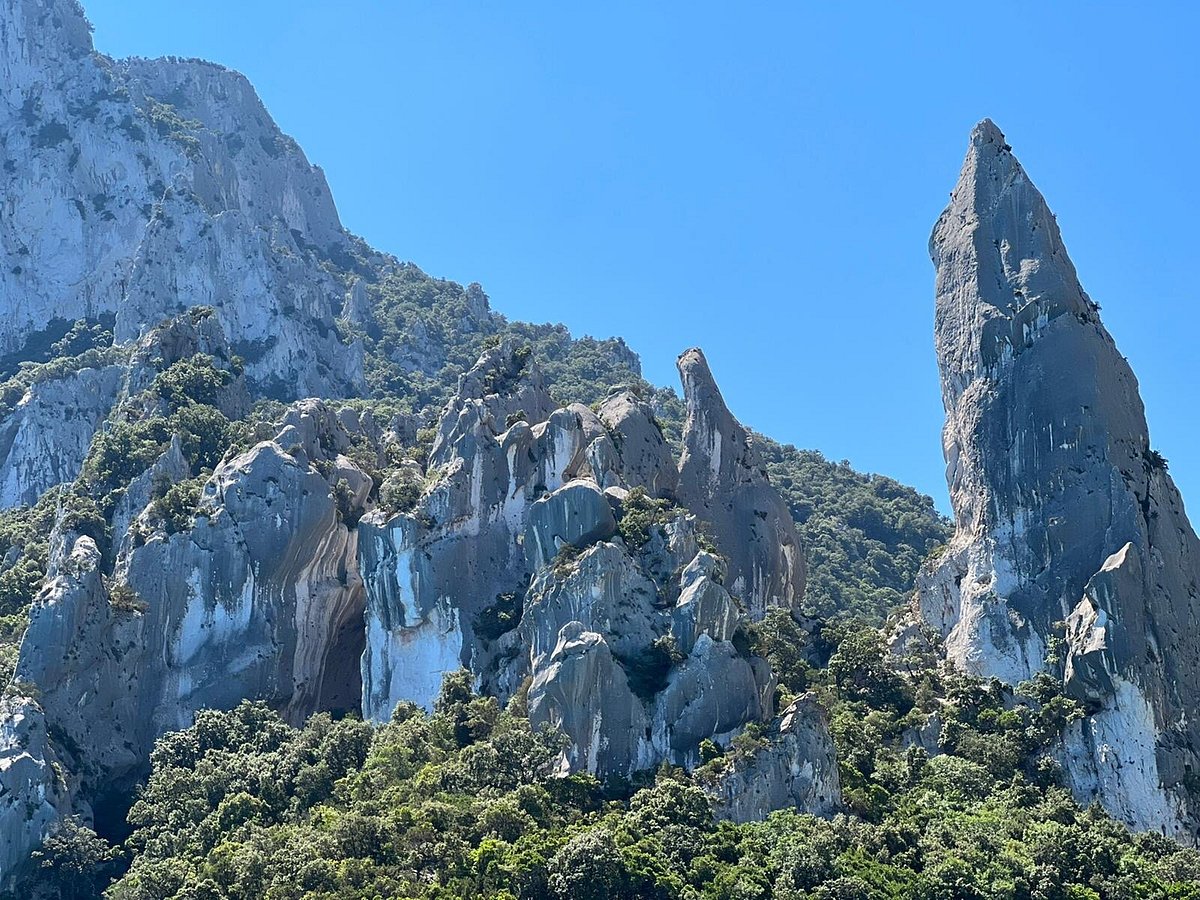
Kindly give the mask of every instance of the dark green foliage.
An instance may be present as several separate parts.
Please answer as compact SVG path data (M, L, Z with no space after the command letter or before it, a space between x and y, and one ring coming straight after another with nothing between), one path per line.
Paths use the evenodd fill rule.
M924 720L924 714L842 696L830 676L824 685L844 766L859 762L864 771L846 785L853 814L825 820L787 810L753 824L718 823L694 779L666 766L642 789L605 791L591 776L554 777L549 774L562 740L552 732L533 733L519 713L472 694L467 672L449 676L432 716L404 704L383 728L316 716L302 729L291 728L263 705L247 703L230 713L202 712L194 727L158 741L150 781L131 812L133 865L107 895L115 900L179 898L506 898L685 898L695 900L844 898L946 900L1074 900L1078 898L1200 900L1200 854L1155 835L1134 836L1095 809L1083 810L1061 788L1040 784L1026 773L1027 756L1015 769L971 760L950 745L936 758L899 740L901 732ZM1020 729L1004 712L1035 715L1034 701L1008 698L989 684L961 678L937 686L939 715L959 727L958 745L971 733L994 739ZM726 758L711 744L707 774L726 759L752 756L766 740L763 728L749 728ZM847 630L837 651L873 669L868 637ZM99 845L84 858L105 860L111 853ZM844 682L855 697L862 693L853 676Z
M555 398L562 402L592 403L603 398L613 385L641 382L638 360L620 339L573 338L564 326L511 322L488 308L487 300L478 284L465 288L453 282L432 278L413 265L405 263L366 288L375 320L360 332L366 346L366 375L373 397L398 399L410 411L436 411L454 391L459 376L473 365L487 345L508 336L530 349L530 356L540 366Z
M189 403L168 416L156 416L131 422L119 418L111 422L94 437L84 468L84 479L101 498L122 489L151 465L168 449L172 436L179 435L183 456L189 463L193 473L215 469L227 448L238 443L244 430L242 423L232 422L215 407L194 403Z
M36 593L45 574L49 544L49 535L55 520L60 489L51 489L32 507L18 507L0 511L0 611L0 616L22 615Z
M364 511L356 501L356 496L346 479L338 479L333 487L332 494L335 502L338 519L349 528L355 527L362 516Z
M115 317L111 314L106 314L95 320L80 319L75 321L67 332L50 346L49 358L75 357L89 350L101 348L111 345L113 338L112 330L115 324Z
M807 552L808 573L804 611L820 618L857 617L880 623L888 613L905 602L921 564L933 549L949 540L950 523L936 511L931 499L889 478L858 473L845 463L833 464L816 451L804 451L755 435L755 441L772 482L788 504Z
M514 592L507 592L497 595L495 602L480 612L475 623L475 633L484 639L491 641L510 631L519 624L523 611L523 599L521 594Z
M668 500L651 498L641 486L632 489L621 503L618 530L627 546L634 551L641 549L649 539L651 528L656 525L664 525L673 519L681 510L673 506Z
M782 609L770 609L766 613L763 620L749 627L749 651L767 660L784 694L790 697L800 694L809 689L813 681L814 675L811 659L813 655L812 638L809 632L798 624L789 611Z
M92 900L100 895L104 886L123 869L123 857L120 851L111 847L90 829L81 825L77 819L69 818L62 823L58 831L47 839L40 849L34 852L32 862L37 868L37 886L48 900Z
M185 480L170 486L152 503L152 516L160 522L168 534L174 534L186 531L190 528L200 504L203 488L209 477L204 475Z
M1164 472L1168 470L1168 461L1159 451L1151 449L1146 451L1146 458L1151 468L1157 470Z
M161 102L153 98L147 98L147 106L143 111L151 125L162 136L178 142L188 155L196 155L200 149L200 142L197 133L202 127L200 122L183 118L172 104Z
M124 582L114 582L108 586L108 597L110 606L119 611L130 613L143 613L148 609L148 605L137 593L134 589Z
M380 489L379 494L381 507L390 513L397 513L408 512L414 508L422 493L423 486L422 481L407 469L402 469L386 476Z
M201 353L173 364L156 376L150 388L166 402L171 409L177 409L191 403L216 405L222 392L233 380L233 374L225 369L218 367L213 357Z
M0 417L7 416L14 409L30 388L38 384L65 378L85 369L102 367L118 363L124 359L125 351L114 346L88 347L75 356L56 356L44 362L23 359L8 370L13 374L0 384ZM47 356L48 353L34 353L34 357Z
M625 672L630 688L636 695L644 700L649 700L666 687L671 669L685 658L670 634L657 639L649 646L635 654L628 656L617 655L617 660Z

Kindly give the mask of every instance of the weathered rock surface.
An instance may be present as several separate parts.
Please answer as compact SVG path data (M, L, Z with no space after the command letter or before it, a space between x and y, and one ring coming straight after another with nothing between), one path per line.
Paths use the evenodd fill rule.
M75 0L6 0L0 16L0 145L4 147L0 184L8 208L0 224L0 299L6 314L0 322L0 352L14 352L39 333L76 320L115 314L118 341L134 340L144 328L186 308L206 304L218 308L237 340L252 381L283 396L338 396L361 382L360 357L339 341L333 322L344 301L345 288L321 268L321 261L344 252L347 243L323 175L274 124L245 77L213 64L175 59L114 61L93 52L88 22Z
M385 720L401 699L432 706L445 672L467 665L481 689L504 699L527 688L531 719L561 726L570 740L560 768L619 777L663 761L695 766L703 738L724 740L773 715L774 679L736 637L746 615L799 600L804 566L786 511L755 463L747 434L729 415L706 369L682 364L691 422L682 474L648 404L627 390L611 394L598 409L555 403L527 348L509 339L487 349L442 411L427 464L396 458L417 443L425 412L398 415L388 423L316 400L295 400L276 429L254 421L242 452L198 462L186 435L153 438L158 458L93 487L110 528L94 537L71 530L65 511L51 537L49 574L31 610L15 680L39 700L5 699L0 715L0 886L61 816L114 805L144 772L156 737L191 724L197 710L262 698L297 723L317 710L352 710ZM222 374L199 387L228 419L243 418L255 400L347 396L363 388L362 347L341 338L340 327L378 337L383 328L371 304L403 265L375 256L343 231L322 174L275 125L242 75L195 60L112 60L93 52L89 28L75 0L0 0L0 309L0 356L7 372L41 355L82 319L90 336L112 331L115 342L29 370L9 385L0 433L0 507L35 501L47 488L77 478L96 432L110 423L170 422L196 398L158 376L176 363L205 355ZM388 350L390 363L427 377L444 377L450 339L418 321ZM414 508L392 515L376 509L376 469L422 491ZM503 325L474 284L466 289L463 335ZM636 539L621 534L620 521L634 487L663 502L645 506ZM215 466L190 517L180 490L160 505L165 489L203 471ZM725 556L701 552L701 516ZM635 373L638 359L618 340L611 349ZM682 480L692 489L682 508L672 504Z
M1194 836L1200 805L1186 784L1200 768L1200 720L1194 709L1200 687L1200 547L1163 461L1152 449L1134 375L1098 318L1098 308L1083 291L1063 245L1056 221L994 124L986 120L975 128L958 185L933 232L930 251L937 269L936 338L946 416L944 446L957 531L945 554L919 580L919 614L943 634L950 659L965 670L1016 684L1042 671L1064 676L1067 692L1089 704L1090 716L1070 733L1063 754L1068 779L1081 800L1096 800L1133 827ZM1059 662L1049 650L1064 619L1067 623L1065 659Z
M619 473L621 483L628 488L642 487L652 497L673 497L678 480L676 461L655 419L652 408L630 391L622 390L607 397L598 409L598 415L608 432L615 459L612 467Z
M733 637L746 618L723 584L727 566L719 556L698 550L698 517L678 507L649 524L635 549L617 534L631 487L669 496L674 490L675 465L647 406L626 393L612 396L597 416L579 405L550 412L539 372L509 345L490 349L460 382L460 393L445 406L430 460L432 483L412 512L386 517L377 511L360 524L360 565L367 597L367 648L363 657L364 715L385 720L401 700L432 706L444 671L463 665L473 670L484 689L505 698L527 683L530 719L562 728L569 740L560 763L563 771L587 770L603 777L622 776L663 761L695 766L703 738L728 739L751 722L766 721L773 715L774 680L765 662L737 649ZM780 501L757 471L742 480L751 502L718 521L737 528L759 508ZM794 567L753 582L796 586ZM712 394L692 393L698 421L707 415ZM783 558L775 554L743 555L744 565ZM725 532L725 546L740 547L737 534Z
M265 698L297 722L319 709L355 709L359 703L357 671L343 665L344 657L357 658L362 646L361 622L364 596L357 572L356 534L341 521L329 480L305 460L288 454L275 442L265 442L221 465L207 483L192 527L177 533L166 532L145 514L137 520L138 537L125 542L111 577L105 575L100 551L90 536L57 535L50 577L34 605L17 667L16 681L36 686L49 728L71 751L71 769L83 798L126 784L144 768L154 740L163 733L188 726L199 708L231 708L245 698ZM337 455L332 477L356 479L349 503L363 505L371 482L344 457ZM170 449L160 463L169 466Z
M790 807L799 808L816 815L833 815L841 805L840 785L835 748L828 732L824 711L810 695L795 700L783 713L773 729L768 733L766 746L758 750L748 759L737 761L710 786L717 817L740 822L760 820L772 811Z
M69 809L68 791L59 774L59 763L49 740L45 718L35 701L26 697L6 696L0 700L0 831L0 886L6 875L23 864L31 852L49 835L60 819Z
M0 424L0 508L33 504L49 487L74 480L80 472L93 436L114 405L123 380L124 368L111 365L100 368L85 368L70 374L38 383L29 388L17 407Z
M804 557L788 507L768 481L747 432L728 411L702 351L692 348L679 357L678 364L687 410L677 492L679 500L711 527L718 548L728 561L728 587L741 600L752 619L759 619L772 607L794 608L803 596L805 574Z
M593 482L578 479L539 499L530 507L524 539L524 548L527 560L532 569L551 565L564 543L581 549L611 537L617 531L617 524L607 497Z

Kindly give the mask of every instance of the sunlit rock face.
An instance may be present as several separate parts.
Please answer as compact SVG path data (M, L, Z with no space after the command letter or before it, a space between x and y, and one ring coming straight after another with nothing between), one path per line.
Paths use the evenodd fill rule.
M936 341L946 415L944 445L956 533L946 552L919 578L919 613L943 634L948 655L962 669L1015 684L1043 671L1064 677L1066 692L1087 703L1091 714L1068 734L1062 754L1069 781L1080 800L1096 800L1129 824L1185 837L1195 833L1197 804L1188 787L1199 770L1200 724L1196 703L1200 685L1200 547L1162 458L1152 451L1136 378L1098 318L1099 307L1082 290L1052 214L995 125L986 120L975 128L959 181L933 232L930 251L937 270Z
M74 519L65 501L50 539L49 574L32 606L11 689L0 709L0 886L63 816L119 807L147 766L156 737L191 724L197 711L260 698L297 724L321 709L386 720L401 700L432 707L446 672L466 666L484 693L525 703L534 724L560 727L568 739L557 769L615 778L664 761L693 767L705 738L725 741L774 715L775 678L745 638L745 626L771 606L795 607L803 591L803 556L785 507L754 459L749 437L728 412L698 350L680 361L690 417L681 464L646 403L632 390L616 390L594 408L556 403L525 347L509 341L487 349L441 412L426 463L387 457L385 444L413 447L424 420L398 415L389 437L366 415L303 397L346 397L363 391L362 348L340 337L346 322L366 331L380 327L364 282L389 267L343 231L322 174L275 125L242 75L196 60L112 60L93 52L88 24L75 0L0 0L0 384L0 508L26 504L83 474L98 429L169 417L166 401L150 388L172 364L206 355L227 377L211 404L236 421L260 398L292 401L274 428L260 421L203 475L180 434L162 440L160 457L103 489L103 526ZM391 361L430 378L446 369L449 338L415 324ZM401 469L413 478L416 506L400 512L381 510L371 472ZM827 797L792 785L792 772L749 816L778 803L825 812ZM165 488L201 476L199 505L163 514ZM502 322L473 285L463 335ZM78 320L101 337L80 352L53 350ZM793 747L784 768L802 767ZM823 717L808 723L829 738Z
M693 511L711 530L715 544L728 561L730 591L741 599L752 620L760 619L770 607L796 609L804 594L805 560L788 507L769 482L745 428L730 414L702 351L693 348L680 356L677 362L687 408L677 492L680 502Z
M222 67L194 60L112 60L93 52L89 26L75 0L5 0L0 15L0 145L0 187L7 208L0 220L0 305L0 354L15 353L63 323L114 315L117 341L135 340L144 328L186 308L208 304L220 311L253 382L279 396L340 396L361 382L360 354L339 341L334 322L346 300L346 290L320 263L345 253L348 245L322 172L308 163L298 146L278 130L245 77Z
M706 788L714 799L715 813L720 818L741 822L760 820L773 810L794 807L819 815L830 815L838 811L841 801L836 749L830 737L824 711L810 694L796 700L784 710L766 737L765 745L744 760L737 760Z
M342 517L366 512L372 481L337 449L357 422L352 414L340 418L318 401L303 401L286 414L280 435L222 463L204 485L198 510L186 529L168 532L147 506L128 524L110 572L94 538L64 530L53 535L50 574L30 613L30 624L22 642L14 686L38 698L30 722L42 718L57 747L66 752L67 783L45 799L60 814L89 804L109 790L127 788L144 770L156 737L189 726L200 708L231 708L247 697L267 700L295 723L320 710L355 710L361 703L357 667L342 664L361 654L364 594L357 567L357 534ZM10 743L27 748L21 768L0 771L0 783L28 791L55 758L53 747L18 734ZM171 471L178 463L178 446L174 442L150 471ZM337 484L343 485L340 503L333 494Z
M537 370L512 344L490 349L460 381L458 394L444 409L430 457L429 486L412 511L389 516L372 512L360 526L359 561L366 592L367 645L362 662L364 716L385 721L401 700L432 706L444 672L462 665L471 669L483 689L503 699L524 691L531 722L559 727L569 740L558 763L561 772L588 771L603 777L624 776L666 760L681 765L697 765L699 743L708 737L726 741L749 723L771 719L775 683L767 665L735 642L748 617L738 599L763 597L759 608L798 596L799 547L788 521L786 553L777 545L743 554L736 596L724 585L731 566L700 546L704 530L713 531L717 546L742 547L736 532L757 507L774 511L783 504L757 469L739 476L752 506L734 506L734 515L702 520L695 510L670 504L679 481L675 462L648 406L627 392L614 393L594 412L580 405L553 410ZM693 434L715 422L720 435L709 441L741 441L739 453L747 455L745 432L731 420L709 375L707 390L692 390ZM637 499L631 489L665 500L643 531L621 530ZM775 799L791 804L783 788ZM774 532L754 532L764 542Z

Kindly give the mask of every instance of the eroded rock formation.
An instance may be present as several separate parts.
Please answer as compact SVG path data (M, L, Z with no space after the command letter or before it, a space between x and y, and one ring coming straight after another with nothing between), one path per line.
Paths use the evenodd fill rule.
M509 345L492 348L461 380L459 394L444 409L430 459L432 483L412 511L388 516L377 510L363 521L360 556L367 597L367 649L363 657L364 713L385 720L400 700L432 705L443 671L465 665L486 689L502 698L526 688L530 720L560 727L569 739L560 768L619 777L662 761L694 766L702 739L728 740L748 723L772 719L774 684L768 665L734 643L748 616L738 603L793 605L802 590L801 552L784 505L754 463L747 435L729 415L698 350L681 365L691 413L683 471L703 513L671 502L684 481L648 406L627 392L617 392L601 405L599 417L580 405L551 411L536 367ZM735 555L735 565L700 547L704 529ZM729 571L738 573L734 595L724 585ZM757 543L743 551L742 527ZM720 479L736 477L736 489L723 489Z
M1098 306L1083 292L1053 215L994 124L986 120L975 127L959 181L932 234L931 254L937 270L936 338L946 416L944 447L957 532L945 553L919 580L919 613L944 635L947 654L962 669L1016 684L1042 671L1064 677L1067 693L1087 703L1090 714L1067 734L1062 754L1068 780L1081 800L1099 802L1130 825L1184 836L1196 834L1198 803L1192 786L1200 765L1200 718L1195 714L1200 682L1200 547L1162 457L1152 450L1135 376L1099 319Z
M751 618L758 619L771 607L795 608L804 593L805 562L789 509L769 483L746 430L729 412L701 350L692 348L679 357L678 363L687 411L677 493L680 501L710 526L718 548L728 561L730 590L741 599Z
M7 791L35 791L64 815L72 797L84 808L98 796L128 788L143 771L157 736L188 726L200 708L231 708L246 697L266 699L298 723L319 709L354 710L360 705L357 671L341 663L361 653L364 597L357 564L357 534L343 519L366 511L372 480L337 449L351 438L345 422L321 403L307 400L291 409L276 440L264 442L220 465L205 485L191 525L176 532L155 516L150 504L132 521L110 574L94 538L62 529L53 536L50 576L32 609L11 691L29 693L23 713L34 724L42 719L67 762L68 783L53 795L37 787L56 751L22 731L9 743L27 748L2 778ZM179 448L173 443L153 469L170 465ZM30 824L23 833L33 841L36 829Z

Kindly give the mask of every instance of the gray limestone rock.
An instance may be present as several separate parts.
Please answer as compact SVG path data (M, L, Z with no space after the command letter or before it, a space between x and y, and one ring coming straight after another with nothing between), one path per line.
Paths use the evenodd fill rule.
M677 464L649 405L626 389L609 395L599 407L598 416L608 431L615 457L614 463L624 485L629 488L643 487L649 495L656 497L673 497L678 479Z
M48 725L69 747L84 796L127 782L144 768L153 742L160 734L188 726L199 708L231 708L245 698L262 698L282 708L291 720L300 721L320 708L358 707L357 671L342 671L341 658L361 652L361 629L342 628L362 616L363 592L357 573L356 537L339 519L329 482L310 466L285 453L277 444L266 442L220 466L206 484L192 528L176 534L160 530L128 546L111 576L103 575L101 554L90 537L61 536L70 553L56 552L50 578L33 607L17 665L17 679L37 687Z
M522 671L509 665L509 649L477 623L508 596L524 597L536 560L526 558L525 542L531 507L541 498L588 471L586 448L604 432L592 411L577 405L554 410L534 364L518 358L512 344L489 349L461 380L461 392L444 408L430 462L429 485L412 512L393 516L369 515L360 525L360 557L367 598L367 646L362 661L364 716L385 721L402 699L432 707L445 671L468 665L487 689L505 697L517 688ZM600 500L590 507L597 536L611 536L614 525L607 501L591 483L580 482L560 498L582 497ZM507 423L509 414L523 409L535 424L522 419ZM542 511L558 510L557 502L543 504Z
M599 543L585 552L565 570L558 567L542 569L530 585L520 629L532 669L537 671L558 640L561 629L569 622L579 622L588 631L601 633L614 653L625 659L632 659L649 648L655 639L666 631L666 618L654 605L657 594L655 586L626 551L615 543Z
M1053 215L994 124L985 120L975 128L958 184L932 235L931 254L937 270L936 341L946 415L944 444L956 532L941 560L919 576L918 606L922 618L944 636L948 657L965 670L1016 684L1042 671L1064 676L1067 692L1089 703L1089 716L1069 732L1062 753L1067 778L1081 801L1095 800L1134 828L1160 830L1182 837L1196 834L1200 806L1184 784L1189 772L1200 771L1200 717L1195 716L1195 697L1200 688L1200 547L1162 460L1151 448L1135 376L1098 318L1098 308L1081 288ZM1059 663L1049 651L1062 621L1067 623L1065 660Z
M730 641L741 622L741 615L734 600L722 586L708 576L702 576L690 581L683 589L672 613L672 632L679 648L684 654L690 654L699 635L706 634L715 641Z
M0 323L0 352L15 352L57 324L115 314L118 341L135 340L144 329L185 309L207 304L219 310L253 383L283 396L341 395L361 385L361 354L339 340L334 322L346 289L321 266L348 246L322 172L309 164L297 145L278 130L245 77L213 64L177 59L115 61L93 52L87 21L75 0L5 0L0 18L0 142L6 162L0 174L0 188L9 207L0 223L0 293L6 313Z
M805 578L804 557L788 507L768 481L747 432L727 409L702 352L693 348L680 356L678 362L687 412L677 494L680 501L711 527L713 540L728 563L729 590L742 601L752 619L758 620L771 607L795 608L802 598Z
M672 670L667 687L656 697L653 720L657 756L677 764L693 766L699 763L698 746L705 739L727 740L748 723L769 720L773 712L774 681L766 667L755 667L753 659L743 656L729 641L718 641L706 633L701 633L686 659Z
M6 695L0 700L0 836L0 890L4 890L10 877L23 866L29 855L54 828L62 815L69 811L69 791L61 776L61 767L50 741L45 718L36 702L26 696Z
M841 796L836 754L823 709L810 694L793 701L767 735L766 746L758 750L748 759L736 761L709 786L717 817L738 822L759 821L776 809L793 808L816 815L831 816L841 808Z
M524 550L531 569L543 568L553 563L560 547L566 544L580 549L607 539L616 533L616 521L607 498L594 482L576 479L535 502L529 509L524 539Z
M529 691L528 706L530 722L535 727L548 724L562 730L569 742L559 761L558 771L563 774L586 770L600 777L625 776L652 764L647 735L649 728L643 707L631 690L622 667L616 662L609 646L601 634L587 630L578 622L569 622L563 626L545 665L535 674Z
M32 385L13 411L0 424L0 507L31 505L51 486L74 480L80 473L93 436L116 402L124 373L121 366L109 365L99 368L91 367Z

